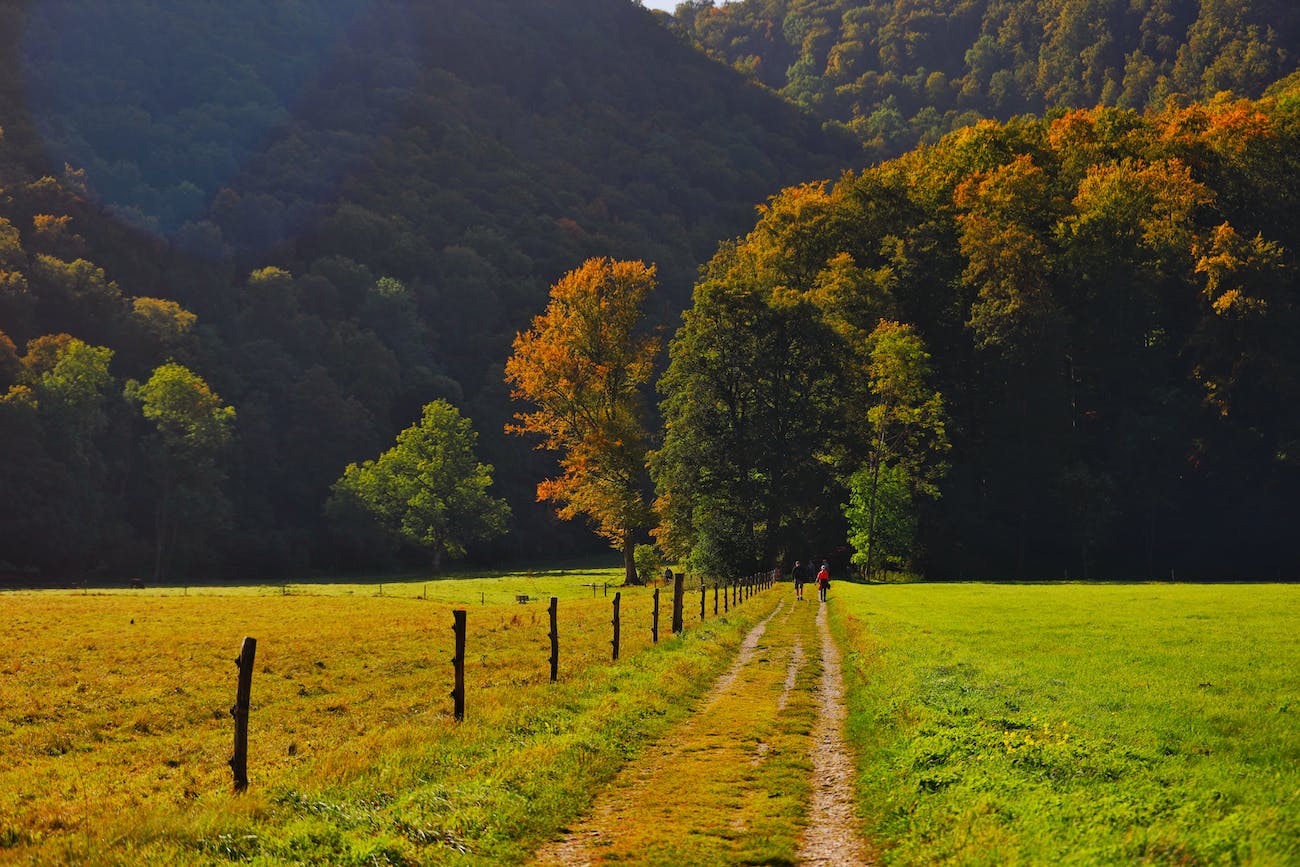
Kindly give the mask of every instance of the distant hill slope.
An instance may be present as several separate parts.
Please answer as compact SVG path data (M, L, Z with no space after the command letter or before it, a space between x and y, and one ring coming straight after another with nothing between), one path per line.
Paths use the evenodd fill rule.
M199 316L198 337L187 358L238 411L238 455L230 476L233 524L206 562L276 569L321 558L320 502L346 461L371 456L434 397L450 397L474 418L503 490L524 507L538 469L499 433L508 412L499 373L513 335L544 302L549 284L590 255L609 255L657 262L662 289L653 315L666 323L685 305L699 262L752 221L754 205L791 182L830 176L861 158L851 136L827 137L820 122L685 45L645 10L618 0L306 0L293 4L57 0L0 2L0 128L4 128L0 214L14 229L14 254L3 266L26 282L22 300L0 298L0 327L18 347L38 335L63 331L118 350L114 363L119 376L144 376L165 354L140 342L128 316L78 316L75 292L58 289L41 274L63 274L39 256L92 260L113 281L113 310L144 294L178 302ZM523 516L520 550L543 548L558 537L532 532ZM124 517L146 535L148 514L128 504ZM0 552L0 560L22 566L35 555Z
M690 276L715 243L749 218L753 205L789 181L834 172L853 152L824 139L816 124L675 43L632 3L568 0L411 3L400 0L312 0L276 11L250 0L222 4L68 1L9 5L19 20L11 78L49 163L85 169L91 190L113 213L205 255L233 253L241 261L341 253L404 278L430 278L443 247L472 241L475 231L498 230L549 279L575 259L592 251L636 254L659 261L671 276ZM358 235L355 221L375 217Z
M1257 98L1270 83L1295 71L1300 60L1300 7L1278 0L1009 0L748 0L716 5L710 0L691 0L678 6L674 24L712 55L758 79L798 103L852 126L878 155L895 154L983 117L1008 118L1014 114L1102 104L1130 108L1159 107L1170 97L1193 102L1224 91Z

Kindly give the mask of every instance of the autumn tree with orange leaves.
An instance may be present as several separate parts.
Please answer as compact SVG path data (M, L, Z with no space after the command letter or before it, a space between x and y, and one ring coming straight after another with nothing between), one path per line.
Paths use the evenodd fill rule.
M650 380L660 343L654 336L638 332L642 304L655 286L655 268L641 263L594 257L560 279L552 288L547 310L532 320L531 330L517 335L505 371L512 398L533 404L533 410L518 413L506 432L541 436L540 448L560 452L560 476L538 483L537 500L558 503L557 514L566 520L585 513L600 534L623 552L627 583L637 582L633 553L637 532L647 527L652 519L647 494L646 456L648 445L642 390Z

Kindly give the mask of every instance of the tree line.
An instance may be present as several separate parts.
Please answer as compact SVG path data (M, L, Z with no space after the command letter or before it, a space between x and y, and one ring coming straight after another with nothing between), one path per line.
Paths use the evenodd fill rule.
M447 400L477 424L483 463L495 467L496 495L512 504L511 535L490 545L470 543L467 556L550 557L591 550L591 537L533 505L532 483L550 464L500 435L511 411L501 366L521 321L544 305L548 286L573 265L596 253L654 258L662 283L650 315L665 323L685 304L696 268L718 239L744 229L755 202L801 177L826 175L855 154L853 143L826 136L819 123L680 43L642 9L602 0L485 3L317 0L289 7L247 2L232 5L62 2L0 1L0 207L10 251L0 269L0 326L22 357L30 340L63 334L112 351L108 395L170 361L184 365L236 410L224 458L223 507L211 512L209 528L176 548L176 568L253 577L427 562L427 553L383 534L338 533L322 509L344 466L374 460L436 400ZM0 535L0 570L152 572L153 508L140 496L124 498L115 465L136 465L141 433L114 423L98 433L100 471L83 475L58 456L28 466L6 491L33 518ZM56 475L73 476L118 516L113 521L62 520ZM29 425L9 454L37 453L47 445Z
M918 568L937 578L1264 577L1294 574L1288 527L1297 519L1297 378L1295 257L1300 229L1291 205L1300 189L1300 88L1283 84L1258 102L1230 99L1153 113L1101 108L974 125L904 157L830 182L792 186L769 201L751 233L722 245L702 273L657 384L663 426L644 455L655 493L653 533L665 552L700 570L724 575L788 561L811 549L854 561L864 569ZM536 355L531 338L516 343L516 358ZM603 280L603 292L628 295L617 281Z
M752 231L718 247L695 285L690 309L651 367L628 343L675 319L698 261L753 222L751 204L781 186L861 160L854 141L692 52L632 4L505 4L318 3L264 22L253 7L210 20L188 5L33 4L0 3L0 332L0 392L6 394L0 567L47 572L146 572L164 560L185 571L246 576L428 562L438 531L427 515L364 508L390 467L409 464L399 431L416 455L440 442L482 453L460 465L476 480L486 532L499 529L509 502L511 535L489 542L443 537L442 556L531 556L584 549L588 535L531 506L537 478L566 515L588 514L621 551L651 528L667 553L717 570L756 571L800 549L948 575L1164 574L1165 569L1263 575L1292 562L1277 541L1292 518L1291 312L1296 88L1284 81L1256 103L1223 96L1201 105L1066 111L961 129L919 151L831 182L789 187L767 203ZM577 406L614 426L586 429L529 396L531 373L506 367L520 322L546 304L546 289L586 274L559 275L592 256L655 261L627 284L657 283L639 302L646 319L609 319L604 358L575 371L595 382L619 352L637 362L608 394L583 393ZM166 475L162 416L146 416L146 387L160 370L218 415L207 482ZM210 104L188 105L157 70L124 57L133 23L180 58L210 90ZM1244 28L1243 56L1270 58L1235 85L1250 90L1288 59L1284 10L1274 31ZM1255 5L1147 9L1171 28L1260 17ZM555 459L501 436L510 424L560 448ZM1059 10L1075 36L1102 26L1073 12L1115 6L1085 4ZM1224 27L1181 62L1216 57ZM535 406L511 422L510 389ZM277 40L305 45L298 57L273 57ZM740 14L753 4L730 4L707 14Z
M689 0L678 5L669 25L713 56L856 134L876 158L892 156L984 118L1008 119L1020 113L1102 105L1136 109L1160 108L1170 99L1183 103L1207 100L1224 91L1257 98L1275 81L1295 72L1300 64L1300 13L1291 5L1249 0L1193 3L1180 0L1089 0L1073 3L1008 0L746 0L726 3Z

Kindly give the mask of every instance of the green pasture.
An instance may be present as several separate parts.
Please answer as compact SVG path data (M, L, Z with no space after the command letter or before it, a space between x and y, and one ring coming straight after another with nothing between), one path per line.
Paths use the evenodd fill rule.
M1300 587L1268 585L914 585L870 586L839 584L833 588L834 623L845 646L850 699L850 737L859 752L858 788L867 831L886 864L1300 864Z

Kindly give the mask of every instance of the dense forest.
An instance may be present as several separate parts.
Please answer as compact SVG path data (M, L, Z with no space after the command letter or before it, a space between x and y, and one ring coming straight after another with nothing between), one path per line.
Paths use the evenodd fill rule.
M512 343L562 275L594 256L646 261L657 266L643 331L676 324L650 437L661 546L703 567L731 571L811 550L848 557L849 539L881 538L880 559L942 577L1188 574L1260 576L1295 567L1284 541L1296 502L1295 305L1298 91L1284 80L1256 103L1220 91L1255 97L1295 67L1296 12L1265 2L1086 4L760 2L682 5L672 18L617 0L308 0L290 5L0 0L0 571L59 576L159 574L269 576L389 566L419 553L385 535L337 525L346 467L363 504L366 480L403 456L417 436L459 431L465 467L514 513L507 539L449 551L482 557L532 557L600 547L581 522L561 523L533 500L556 460L503 433L514 413L504 375ZM931 145L869 169L863 165L919 141ZM490 497L481 500L495 527L505 514ZM1032 110L1043 117L964 124Z
M748 0L716 4L711 0L688 0L677 7L672 26L710 54L823 116L851 127L876 156L891 156L983 118L1007 119L1022 112L1040 113L1054 108L1102 105L1139 109L1163 107L1169 98L1185 103L1212 98L1222 90L1256 98L1275 81L1300 68L1300 10L1294 4L1269 0L988 0Z
M149 457L156 434L124 395L128 379L143 383L169 359L183 365L236 412L211 485L174 509L173 567L192 572L257 574L384 563L384 549L327 532L321 507L347 463L376 456L437 397L451 400L472 418L517 524L506 548L518 555L591 545L582 524L556 526L531 496L546 459L501 435L510 414L501 372L515 330L543 306L550 282L590 254L653 258L661 274L653 318L668 323L686 303L697 268L718 242L752 222L753 206L788 183L833 173L857 151L848 139L827 138L817 121L688 48L635 5L602 0L446 2L319 0L294 4L11 2L0 3L0 333L0 394L13 387L0 432L0 564L52 573L143 570L158 534ZM28 343L63 333L96 352L95 371L72 395L40 385L63 360L67 339ZM60 400L78 422L56 420Z
M1300 249L1300 82L1253 102L1228 98L1149 114L1108 107L975 125L926 148L836 181L791 187L768 203L751 233L722 247L703 273L661 384L667 433L655 461L663 542L675 553L701 563L754 562L846 548L845 539L875 535L881 559L922 566L933 577L1291 577L1300 563L1289 530L1300 517L1300 352L1295 250ZM859 508L870 501L874 514L902 520L864 525Z

